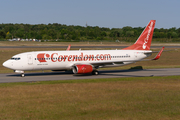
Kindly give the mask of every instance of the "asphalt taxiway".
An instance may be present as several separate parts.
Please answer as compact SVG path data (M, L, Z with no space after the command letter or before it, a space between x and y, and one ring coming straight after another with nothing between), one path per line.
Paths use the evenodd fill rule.
M146 77L151 76L149 77L158 76L169 76L180 75L180 68L167 68L165 69L152 69L134 70L100 70L99 73L101 74L97 75L93 75L89 74L85 75L76 75L71 72L54 72L36 73L25 73L25 77L20 77L20 75L15 73L7 74L0 74L0 83L20 82L28 82L43 81L60 80L67 80L84 79L91 79L106 78L110 78L108 79L115 78L132 77Z

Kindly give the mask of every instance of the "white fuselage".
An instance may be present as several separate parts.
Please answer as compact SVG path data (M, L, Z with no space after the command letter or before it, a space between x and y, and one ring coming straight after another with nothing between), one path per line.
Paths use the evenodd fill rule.
M144 54L144 52L148 52L150 53L153 51L133 50L87 50L83 51L45 51L29 52L18 54L14 56L10 59L3 63L3 67L4 66L11 69L20 71L33 70L71 70L72 66L78 64L90 64L94 66L94 67L98 67L119 66L125 65L139 61L151 55L152 54Z

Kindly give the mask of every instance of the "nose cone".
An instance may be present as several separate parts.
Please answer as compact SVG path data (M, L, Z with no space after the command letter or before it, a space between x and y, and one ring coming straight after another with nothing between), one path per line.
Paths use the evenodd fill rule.
M10 68L11 64L9 60L8 60L4 62L3 65L4 67L9 68Z

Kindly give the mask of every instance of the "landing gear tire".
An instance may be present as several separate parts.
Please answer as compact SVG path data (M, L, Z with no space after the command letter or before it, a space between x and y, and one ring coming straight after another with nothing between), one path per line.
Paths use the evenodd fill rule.
M92 73L92 75L98 75L100 73L96 70L95 69Z
M25 77L24 72L23 74L22 72L21 77Z

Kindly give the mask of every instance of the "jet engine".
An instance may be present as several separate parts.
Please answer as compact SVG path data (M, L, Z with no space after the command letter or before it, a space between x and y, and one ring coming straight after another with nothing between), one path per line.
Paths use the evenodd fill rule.
M74 74L82 74L91 73L93 71L93 67L90 65L84 64L81 64L73 66L72 70Z

